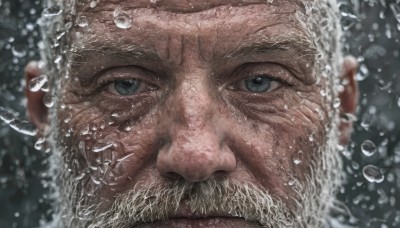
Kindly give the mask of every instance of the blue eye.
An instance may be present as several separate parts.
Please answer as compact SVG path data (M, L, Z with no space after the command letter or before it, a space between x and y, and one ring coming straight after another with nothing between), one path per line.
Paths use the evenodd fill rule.
M254 93L262 93L268 91L271 87L272 80L270 78L266 77L252 77L254 78L246 79L244 82L244 83L246 90L247 90Z
M117 80L113 83L112 84L116 92L120 95L127 96L131 95L135 93L139 90L141 83L139 80L131 79L127 80Z

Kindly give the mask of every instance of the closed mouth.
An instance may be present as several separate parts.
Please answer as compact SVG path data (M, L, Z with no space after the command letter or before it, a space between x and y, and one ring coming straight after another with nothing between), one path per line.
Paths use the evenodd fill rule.
M261 227L260 224L248 221L243 218L237 217L215 216L209 216L205 217L171 217L167 219L163 220L158 220L150 223L140 224L133 227L135 228L246 228Z

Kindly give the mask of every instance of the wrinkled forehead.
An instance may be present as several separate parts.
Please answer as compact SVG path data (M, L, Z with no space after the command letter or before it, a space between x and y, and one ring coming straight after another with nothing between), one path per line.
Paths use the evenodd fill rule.
M158 10L165 11L181 13L187 13L198 12L208 10L217 7L226 5L229 6L244 6L252 4L267 4L279 6L279 5L286 4L284 5L291 4L297 6L300 8L304 8L303 5L304 0L206 0L208 1L200 0L102 0L98 1L102 7L112 7L123 3L125 7L134 9L135 8L154 8ZM95 11L97 7L93 7L92 0L81 0L76 2L76 6L78 11ZM75 0L65 0L68 5L72 2L75 2Z

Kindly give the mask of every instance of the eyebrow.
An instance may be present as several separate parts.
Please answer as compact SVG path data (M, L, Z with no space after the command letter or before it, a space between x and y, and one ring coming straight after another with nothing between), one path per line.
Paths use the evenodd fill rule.
M263 37L265 38L258 39L254 42L250 43L246 41L239 44L239 47L229 52L222 58L226 61L230 59L234 59L248 56L256 54L261 54L269 52L274 50L287 51L298 54L301 56L312 56L317 54L317 50L309 39L303 36L296 35L292 36L285 35L285 36L269 38Z
M316 56L317 51L309 38L297 35L284 35L277 37L261 37L253 38L254 41L245 40L239 43L236 48L213 60L217 63L222 64L237 59L259 54L271 53L276 50L289 53L288 58L293 58L295 54L298 54L298 58L308 56ZM117 44L114 42L94 42L92 43L88 43L81 47L77 47L71 51L70 63L72 68L80 67L92 61L99 61L103 55L106 59L126 60L139 63L144 62L160 63L163 62L161 57L155 49L141 47L133 44Z
M98 55L106 55L108 58L111 57L122 59L129 59L133 61L145 61L160 62L160 57L156 51L152 49L148 49L132 45L117 45L114 43L91 43L85 46L71 51L71 64L76 65L80 65L86 63L90 60L96 60L98 57Z

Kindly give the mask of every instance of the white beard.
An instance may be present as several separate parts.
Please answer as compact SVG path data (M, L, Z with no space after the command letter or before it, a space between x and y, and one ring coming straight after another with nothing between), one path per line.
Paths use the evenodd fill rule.
M323 227L326 223L330 208L333 206L336 191L340 185L342 177L340 155L336 148L338 141L336 128L329 132L326 143L316 152L321 158L310 165L310 173L304 183L298 183L293 187L298 195L296 199L292 199L294 208L289 209L280 199L271 195L267 190L258 188L250 183L239 183L225 179L213 179L199 183L191 183L181 180L164 185L147 183L146 185L151 187L145 189L137 187L123 194L117 196L111 207L107 210L98 210L98 204L87 203L90 197L82 187L91 182L89 176L76 181L76 176L66 169L58 169L65 166L65 161L60 156L64 151L57 143L53 143L52 169L61 185L54 187L57 212L54 216L54 221L45 227L131 227L137 224L146 223L165 218L172 214L182 206L188 207L194 212L205 214L212 212L224 211L236 217L240 217L259 224L263 227ZM53 140L58 136L53 135Z

